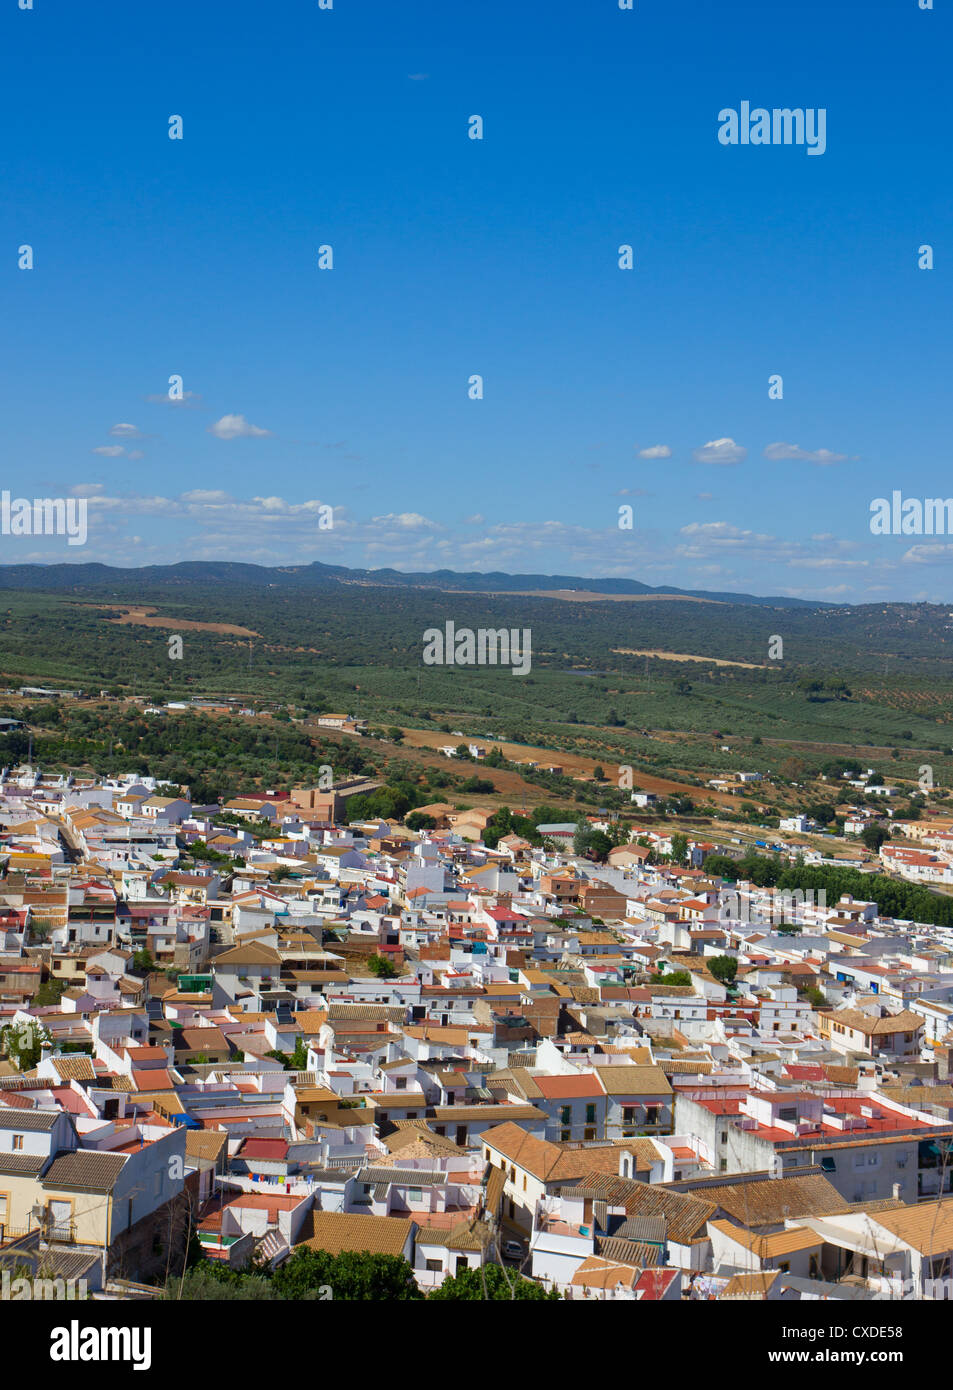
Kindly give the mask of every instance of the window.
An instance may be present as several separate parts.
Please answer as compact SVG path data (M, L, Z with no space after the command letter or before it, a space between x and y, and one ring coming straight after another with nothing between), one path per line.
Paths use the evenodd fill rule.
M395 1085L397 1090L405 1090L407 1085L407 1077L397 1077L395 1080Z
M423 1193L421 1188L408 1188L408 1200L411 1202L421 1202L423 1199Z
M595 1112L596 1108L594 1103L586 1105L586 1124L595 1124Z
M438 1259L427 1259L425 1263L425 1267L427 1271L436 1272L441 1272L443 1268L442 1260Z
M571 1125L571 1106L565 1105L560 1108L560 1121L562 1125Z
M12 1147L13 1151L22 1151L24 1146L24 1136L21 1134L14 1134L12 1137Z
M821 1158L821 1167L824 1172L836 1172L836 1164L833 1156L825 1156Z

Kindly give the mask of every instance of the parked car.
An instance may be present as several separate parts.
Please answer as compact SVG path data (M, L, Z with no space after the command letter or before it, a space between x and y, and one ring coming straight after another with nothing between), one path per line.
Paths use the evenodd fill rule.
M503 1241L502 1246L502 1253L505 1259L522 1260L524 1256L524 1248L520 1241L513 1239L508 1239Z

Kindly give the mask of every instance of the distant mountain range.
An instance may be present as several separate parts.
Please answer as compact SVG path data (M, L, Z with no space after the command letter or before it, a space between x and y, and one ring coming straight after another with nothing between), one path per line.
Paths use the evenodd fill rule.
M153 585L217 584L257 588L326 589L349 585L486 593L551 592L573 590L610 596L675 596L743 605L762 605L780 608L827 609L836 605L782 596L761 597L744 593L683 589L672 586L653 587L633 579L557 575L462 572L447 570L405 573L391 568L368 570L313 562L308 565L269 567L238 562L196 561L166 565L124 568L100 564L0 565L0 588L41 591L141 589Z

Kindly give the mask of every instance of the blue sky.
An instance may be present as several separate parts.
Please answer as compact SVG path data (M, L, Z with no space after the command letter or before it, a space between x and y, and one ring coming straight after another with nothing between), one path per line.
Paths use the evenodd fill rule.
M53 538L0 537L0 559L138 564L193 559L628 575L651 583L868 602L889 598L949 601L953 538L872 537L868 507L874 497L953 495L943 405L950 399L950 15L904 0L873 4L776 0L763 4L638 0L630 13L613 0L333 1L200 0L36 0L26 13L7 0L0 15L4 274L0 275L5 487L15 494L90 497L89 543L80 550ZM724 147L717 139L719 110L751 106L825 108L828 146L820 158L801 147ZM172 373L191 394L184 406L164 400ZM334 507L333 531L317 528L316 504ZM934 246L936 269L918 270L917 247ZM619 244L634 246L635 269L618 269ZM31 244L35 269L18 270L16 249ZM317 269L321 244L334 246L334 270ZM484 140L467 138L470 115L483 115ZM768 377L783 375L784 400L769 400ZM468 399L470 375L483 375L484 399ZM634 529L618 529L618 508L633 506ZM184 139L168 140L169 116L182 116Z

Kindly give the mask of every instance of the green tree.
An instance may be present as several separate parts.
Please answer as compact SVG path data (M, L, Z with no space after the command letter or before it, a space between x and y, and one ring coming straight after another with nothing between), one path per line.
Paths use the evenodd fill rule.
M202 1259L186 1272L183 1277L172 1279L163 1291L162 1299L166 1301L274 1301L280 1298L270 1279L256 1274L237 1273L206 1259ZM222 1277L231 1273L232 1278Z
M44 1048L52 1046L52 1041L47 1031L37 1022L32 1019L29 1023L9 1024L0 1028L0 1051L13 1062L19 1071L28 1071L34 1068L40 1060Z
M593 829L590 836L588 853L599 861L604 861L614 845L612 838L601 830Z
M423 1295L416 1282L411 1266L402 1257L370 1253L366 1251L348 1251L335 1255L327 1251L304 1247L297 1249L272 1275L273 1286L281 1298L298 1300L321 1298L321 1291L330 1288L334 1301L422 1301Z
M429 1293L428 1300L503 1301L510 1300L558 1301L561 1297L556 1289L548 1291L540 1284L527 1279L496 1264L489 1264L480 1269L460 1269L456 1275L448 1275L441 1284Z
M378 953L374 953L368 959L367 963L368 967L375 976L381 979L390 979L397 976L398 971L392 962Z
M720 955L705 960L709 971L716 979L726 985L734 982L736 976L738 965L737 959L728 955Z
M59 1004L63 994L68 986L65 980L50 978L42 983L32 1002L36 1006Z
M883 843L890 839L890 833L884 826L878 823L870 823L861 831L860 838L866 847L874 853L878 853Z
M573 848L576 855L585 855L589 850L591 844L593 832L592 828L583 816L576 823L573 840Z

